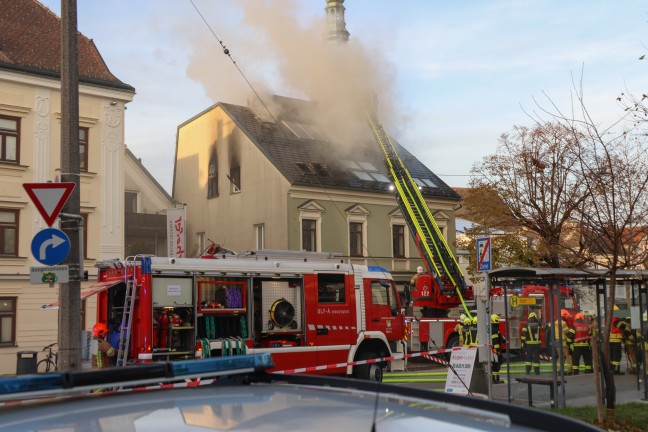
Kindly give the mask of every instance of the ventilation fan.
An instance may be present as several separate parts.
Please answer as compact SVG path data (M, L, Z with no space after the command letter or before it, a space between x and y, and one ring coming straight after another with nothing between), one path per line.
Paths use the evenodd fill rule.
M271 328L277 327L282 328L293 324L295 315L295 310L292 304L284 298L274 301L269 311L271 321L268 327Z

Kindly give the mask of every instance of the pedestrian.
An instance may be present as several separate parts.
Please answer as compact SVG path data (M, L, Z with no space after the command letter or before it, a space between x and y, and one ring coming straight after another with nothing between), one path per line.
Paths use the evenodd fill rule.
M577 313L575 316L574 325L573 329L570 329L570 340L573 345L572 356L573 371L574 375L578 375L581 369L580 362L581 356L583 359L584 365L582 369L585 374L592 373L591 330L590 324L586 321L583 313Z
M610 362L609 366L613 374L617 375L621 375L625 374L620 370L620 364L622 356L623 330L619 323L619 318L613 316L610 331ZM619 311L619 307L614 304L613 311Z
M527 323L522 330L522 334L521 339L523 355L525 357L526 365L526 374L531 374L532 366L536 375L540 375L540 357L541 345L540 334L541 326L535 312L531 312L528 316Z
M569 339L569 335L571 327L569 326L568 319L570 317L569 312L565 309L561 309L561 319L554 322L554 343L556 347L557 358L556 360L558 366L561 362L564 366L564 371L565 375L573 375L573 370L571 357L572 357ZM559 346L560 342L560 335L562 340L562 346Z
M96 368L104 368L108 367L108 358L112 357L116 354L115 350L105 338L108 332L107 327L105 323L96 323L93 327L93 338L91 346L92 362L92 366Z
M492 381L494 383L500 383L500 371L503 359L501 347L503 341L499 326L500 318L498 314L491 314L491 333L493 356L494 360L491 365Z

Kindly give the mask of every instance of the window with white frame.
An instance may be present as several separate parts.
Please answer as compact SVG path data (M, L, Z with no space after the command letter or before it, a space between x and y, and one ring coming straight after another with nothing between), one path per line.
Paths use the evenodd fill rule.
M347 216L349 239L349 256L356 257L364 257L367 249L367 219L370 212L360 205L354 205L346 210Z
M16 307L17 297L0 297L0 346L15 346L15 332L17 308Z
M325 210L325 208L314 200L309 200L298 207L300 219L300 241L301 249L308 251L318 252L322 250L321 238L322 234L322 216Z
M20 118L0 115L0 162L19 164L20 137Z
M265 249L264 227L264 224L256 224L255 226L254 224L255 233L256 245L256 249Z

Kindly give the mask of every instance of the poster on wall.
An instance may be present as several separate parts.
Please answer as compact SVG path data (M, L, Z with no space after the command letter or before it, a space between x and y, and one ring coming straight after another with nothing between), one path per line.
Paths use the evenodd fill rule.
M185 234L186 226L186 212L184 207L178 208L167 209L166 213L167 217L167 232L168 252L168 256L178 258L186 257L186 238Z

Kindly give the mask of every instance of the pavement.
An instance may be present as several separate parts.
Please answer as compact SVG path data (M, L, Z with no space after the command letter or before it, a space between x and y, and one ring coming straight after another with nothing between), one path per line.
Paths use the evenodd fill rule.
M385 373L384 382L398 384L437 391L444 391L447 368L425 359L418 359L414 361L408 361L406 372ZM511 363L510 374L507 378L506 365L502 367L501 376L504 382L500 384L491 384L491 399L504 402L509 401L514 404L528 406L528 384L516 382L516 378L526 377L553 380L552 367L551 363L543 363L541 367L541 373L538 377L534 374L526 375L524 366L521 362ZM554 403L559 406L575 407L584 406L596 406L595 379L595 374L565 375L564 396L565 404L561 404L563 393L562 386L558 386L558 391L554 398ZM648 393L643 376L626 374L622 375L615 375L616 397L616 403L640 402L648 404ZM532 403L534 407L548 408L552 405L551 394L551 386L532 384ZM481 395L474 391L476 397L488 397L488 391L483 391ZM627 370L627 365L622 364L622 370ZM510 385L506 381L510 377Z

